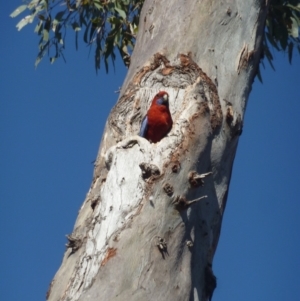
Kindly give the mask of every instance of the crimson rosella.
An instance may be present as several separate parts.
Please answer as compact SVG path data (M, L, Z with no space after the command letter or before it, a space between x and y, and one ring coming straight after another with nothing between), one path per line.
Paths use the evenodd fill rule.
M168 93L164 91L160 91L154 98L146 116L143 118L141 126L139 135L145 138L151 142L155 143L159 141L168 134L172 127L173 121L169 109L169 103L168 101L169 97Z

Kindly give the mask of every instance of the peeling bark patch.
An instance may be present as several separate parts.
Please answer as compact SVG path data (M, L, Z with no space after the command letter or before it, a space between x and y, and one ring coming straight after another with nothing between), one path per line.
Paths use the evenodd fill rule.
M154 70L159 68L162 65L166 66L165 67L161 73L165 75L167 75L171 74L174 68L170 66L170 62L169 61L166 57L159 53L156 53L154 56L153 61L149 64L151 65L143 67L139 72L138 71L132 82L133 84L138 85L140 84L142 80L148 72L154 71Z
M112 131L113 137L109 139L114 138L115 142L121 141L124 138L127 126L133 123L140 118L140 99L136 98L135 97L138 90L134 85L131 85L129 89L121 96L117 104L113 108L108 120L108 123Z
M172 67L167 67L163 69L162 68L161 74L167 76L165 75L169 75L173 72L174 68Z
M248 45L244 43L243 47L239 54L237 61L237 66L236 68L238 75L242 69L246 69L248 67L249 63L253 57L254 53L254 50L249 51L248 46Z
M99 164L97 163L94 170L94 179L92 184L92 188L94 184L99 178L99 183L101 184L105 182L106 180L107 175L108 171L106 168L104 168L103 164Z
M68 240L67 244L66 245L67 248L71 248L71 252L70 255L74 253L81 247L83 243L81 238L77 237L76 236L71 234L72 235L66 235L66 236Z
M117 249L113 248L108 248L108 249L104 258L102 262L101 261L101 266L104 266L108 261L108 260L116 255Z
M218 95L217 88L213 81L207 76L205 72L203 72L201 68L188 56L181 53L180 58L181 64L183 68L183 70L188 70L192 70L197 71L204 85L208 87L211 100L213 107L211 111L211 126L213 130L214 131L220 128L222 123L223 117L221 106Z

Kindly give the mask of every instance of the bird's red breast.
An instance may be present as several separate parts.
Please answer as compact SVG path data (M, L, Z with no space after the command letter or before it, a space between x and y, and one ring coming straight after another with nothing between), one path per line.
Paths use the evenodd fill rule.
M140 135L144 137L151 142L155 143L159 141L168 134L172 127L173 121L169 110L168 93L164 91L160 91L154 98L145 118L142 124Z

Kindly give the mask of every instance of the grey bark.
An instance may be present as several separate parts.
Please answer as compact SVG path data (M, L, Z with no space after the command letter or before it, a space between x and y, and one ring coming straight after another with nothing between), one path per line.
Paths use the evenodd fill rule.
M268 2L249 0L158 1L146 0L141 14L138 38L131 61L131 65L124 83L119 100L111 112L106 125L96 163L92 185L81 208L62 263L49 288L48 299L52 301L65 300L206 300L204 272L207 266L212 263L219 237L229 186L233 161L241 132L247 100L260 58L260 43L263 32ZM154 95L162 89L170 94L170 108L174 123L171 132L160 143L152 144L137 135L141 121Z

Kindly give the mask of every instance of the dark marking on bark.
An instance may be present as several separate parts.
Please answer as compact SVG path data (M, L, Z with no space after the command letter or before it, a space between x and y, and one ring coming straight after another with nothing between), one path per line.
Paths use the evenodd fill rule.
M249 68L248 67L250 63L253 58L255 51L253 50L249 50L247 44L244 44L242 49L239 54L238 60L238 64L237 69L238 74L240 74L240 71L243 69Z
M100 202L100 198L98 196L96 199L95 197L92 201L91 199L91 207L93 211L99 203Z
M149 30L149 31L151 35L154 28L154 25L152 23L151 26L150 25Z
M163 188L165 192L168 196L172 196L174 192L174 189L172 185L168 183L165 183L163 187Z
M232 106L228 106L227 108L226 117L226 121L229 126L231 126L232 123L234 118L233 111L233 110Z
M101 164L97 163L94 170L94 176L92 185L92 187L98 178L99 178L101 184L105 182L107 177L108 171L105 167L104 169L103 163L106 163L104 161L100 163Z
M161 237L158 236L156 241L156 245L158 248L163 258L164 259L165 259L165 255L169 255L168 252L167 247L167 243L165 239Z
M110 170L112 162L113 162L113 154L111 151L106 158L105 163L107 170Z
M235 118L232 104L228 101L224 99L227 108L226 115L226 122L230 129L230 134L232 138L237 137L235 136L240 136L242 133L243 126L243 122L240 114L238 114L235 121L234 120Z
M239 114L232 129L232 135L233 137L238 136L240 136L242 134L243 128L243 122L240 114Z
M141 167L142 173L142 178L145 180L151 177L154 178L155 178L159 177L161 173L160 172L159 168L156 165L147 163L142 162L144 163L139 164L140 169Z
M68 257L73 254L82 246L83 242L81 238L74 235L75 234L66 235L68 241L66 245L67 248L71 248L71 252Z
M115 248L108 248L108 249L104 258L102 262L101 261L101 266L104 266L110 259L116 255L117 251L117 249Z
M181 167L181 165L179 161L178 161L174 163L172 167L172 172L174 173L178 173Z

